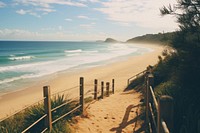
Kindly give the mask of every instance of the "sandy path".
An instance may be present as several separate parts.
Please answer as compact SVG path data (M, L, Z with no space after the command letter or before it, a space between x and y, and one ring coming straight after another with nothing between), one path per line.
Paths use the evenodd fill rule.
M87 118L82 118L78 117L75 119L79 121L78 122L77 124L73 125L74 131L72 132L79 133L109 133L113 132L120 133L133 133L133 131L141 130L140 129L142 124L139 120L141 106L140 105L141 94L132 90L131 91L123 92L119 92L104 99L99 101L96 101L88 106L86 110L87 114Z

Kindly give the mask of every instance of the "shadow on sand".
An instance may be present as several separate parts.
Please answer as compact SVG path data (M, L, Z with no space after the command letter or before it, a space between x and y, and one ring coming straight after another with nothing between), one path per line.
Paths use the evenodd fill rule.
M144 125L140 126L142 127L140 128L136 131L135 131L137 124L138 120L141 116L141 114L138 114L138 109L140 105L141 107L141 104L137 104L139 105L130 105L126 108L126 112L125 113L122 121L119 125L118 127L114 127L111 129L110 130L110 131L118 133L122 133L122 130L128 126L129 125L135 123L135 125L133 129L133 133L139 133L143 131L144 127ZM135 118L128 121L129 116L131 112L131 111L133 108L137 108L136 115L136 117Z

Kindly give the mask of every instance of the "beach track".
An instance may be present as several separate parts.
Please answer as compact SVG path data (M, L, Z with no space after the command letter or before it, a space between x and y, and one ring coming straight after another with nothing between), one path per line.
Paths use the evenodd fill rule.
M85 113L83 116L79 116L75 118L76 124L72 125L73 129L73 132L78 133L113 133L111 132L118 133L136 133L143 132L143 127L144 123L141 119L142 116L141 111L141 102L142 94L134 90L130 90L130 91L123 92L119 92L109 97L105 97L105 98L98 101L94 101L86 105L86 108Z

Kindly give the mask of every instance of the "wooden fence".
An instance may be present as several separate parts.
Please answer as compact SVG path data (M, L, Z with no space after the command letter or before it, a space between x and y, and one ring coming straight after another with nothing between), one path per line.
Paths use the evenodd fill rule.
M145 74L146 74L147 70L145 70L131 77L127 80L127 87L131 82L132 81Z
M145 95L146 113L146 122L149 128L149 131L155 133L172 133L173 131L173 117L174 109L173 102L173 98L169 96L166 95L160 96L157 100L154 93L154 78L153 74L149 73L147 73L146 76L146 91Z
M56 123L57 122L63 118L74 112L78 110L80 110L81 114L85 113L84 112L84 103L85 105L84 99L86 95L90 94L94 95L94 100L96 100L100 98L103 99L104 97L104 88L106 88L106 96L109 96L111 92L112 93L114 94L114 89L115 91L114 85L115 81L116 80L112 79L112 89L110 92L110 82L106 82L106 87L104 87L104 83L102 80L101 85L98 85L98 81L96 78L94 81L94 85L91 84L89 85L84 84L84 78L82 77L80 77L80 82L79 86L78 86L61 91L54 94L51 94L50 87L48 86L44 86L43 89L43 98L35 103L28 106L19 111L17 111L11 115L6 117L6 118L0 120L0 123L9 118L13 116L38 103L42 101L44 102L44 106L45 114L42 116L28 127L21 132L24 133L28 132L28 131L42 120L44 120L45 129L40 129L42 130L41 133L43 133L48 130L51 131L52 129L52 124ZM54 96L64 92L67 91L74 89L76 89L79 88L79 96L76 97L52 109L51 106L51 96ZM60 116L54 120L52 120L52 112L53 112L62 107L74 101L78 101L79 104L70 111ZM88 92L84 93L84 87L86 86L94 86L94 93L90 93L92 92L92 89L87 91ZM97 94L101 93L100 94L100 95ZM102 89L97 89L100 88Z
M146 109L145 113L146 117L146 123L148 126L149 132L152 133L172 133L173 131L173 117L174 109L173 102L173 98L169 96L166 95L160 96L157 100L154 93L154 76L153 76L151 67L147 67L147 70L145 70L131 77L127 80L127 86L133 81L139 77L142 76L146 77L145 78L145 91L144 89L145 95L145 103Z

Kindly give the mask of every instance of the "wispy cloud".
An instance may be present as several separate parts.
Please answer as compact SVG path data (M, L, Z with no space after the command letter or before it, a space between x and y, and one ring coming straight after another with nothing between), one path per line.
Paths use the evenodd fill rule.
M35 10L40 11L41 11L45 13L55 12L56 10L55 9L47 8L39 8Z
M99 20L96 18L89 17L85 15L80 15L76 17L80 19L93 20L91 21L95 20Z
M53 12L57 11L54 9L54 5L72 6L79 7L86 7L87 5L80 2L77 2L69 0L70 1L62 0L14 0L15 6L21 5L22 6L32 6L32 14L36 14L33 16L38 16L47 14ZM18 10L17 13L19 12ZM25 12L20 12L23 13ZM41 15L38 15L39 14Z
M130 24L135 24L142 27L151 28L155 27L155 24L157 28L164 27L171 27L172 29L177 26L176 25L174 22L174 19L166 17L162 19L159 13L159 8L160 8L164 5L168 5L169 3L173 3L176 1L174 0L167 0L169 1L163 0L145 0L138 2L138 0L111 0L107 2L101 2L102 6L103 7L97 8L94 9L102 13L107 15L107 19L113 21L114 21L120 24L125 24L126 26Z
M29 12L30 11L28 11L21 9L19 10L18 10L15 12L21 15L24 15Z
M101 2L98 0L88 0L91 2Z
M94 27L96 23L92 23L88 24L81 24L80 27L84 29L90 29L94 28Z
M86 5L80 2L71 1L71 0L70 1L62 0L15 0L16 3L21 4L27 5L38 6L47 8L51 7L52 4L64 5L73 6L82 7L86 7Z
M0 8L2 8L6 6L6 4L0 1Z
M31 10L25 10L22 9L18 10L15 12L21 15L29 14L30 15L37 17L41 17L41 16Z
M34 32L26 30L18 29L0 29L0 40L49 40L47 41L52 40L77 40L88 40L88 37L91 40L98 38L101 39L103 39L108 36L104 33L103 34L99 33L93 34L95 33L87 33L83 34L75 33L71 32L70 34L62 31L51 32L45 33L38 32ZM44 28L43 30L56 30L54 29Z
M65 21L72 21L72 19L68 18L66 18Z
M80 0L80 2L93 2L91 3L101 2L98 0Z
M18 29L0 29L0 39L22 39L27 38L36 37L40 34L37 32L31 32L26 30Z
M88 16L80 15L78 16L77 17L77 18L82 19L89 19L89 17Z

